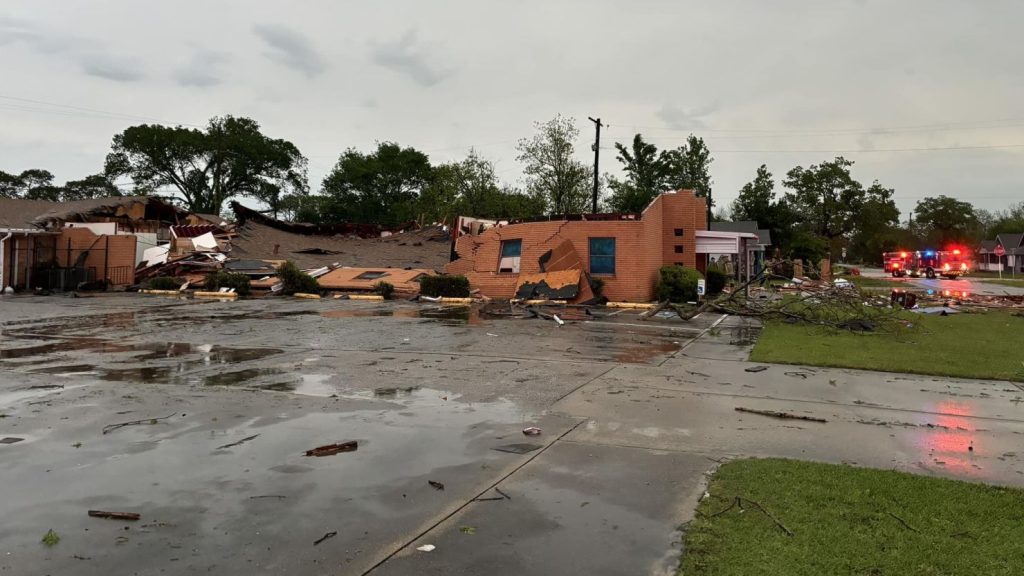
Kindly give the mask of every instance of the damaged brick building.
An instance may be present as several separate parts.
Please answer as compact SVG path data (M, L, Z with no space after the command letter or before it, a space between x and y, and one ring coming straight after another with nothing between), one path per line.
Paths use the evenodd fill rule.
M472 287L493 298L531 297L531 286L543 284L569 300L586 300L593 297L589 277L603 281L603 295L611 300L640 302L652 300L659 269L667 264L703 269L707 251L698 249L699 240L715 241L718 250L730 250L729 241L742 253L746 233L707 233L706 201L688 189L659 195L641 214L597 214L547 220L497 224L487 227L470 220L461 221L453 231L452 261L445 268L446 273L466 275Z

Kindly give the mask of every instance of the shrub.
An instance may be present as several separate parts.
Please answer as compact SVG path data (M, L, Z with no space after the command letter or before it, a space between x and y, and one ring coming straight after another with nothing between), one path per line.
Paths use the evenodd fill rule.
M316 279L301 271L292 261L286 261L277 270L278 279L282 282L283 288L282 293L286 295L291 295L297 293L320 293L320 287Z
M694 269L675 265L671 265L660 268L660 279L655 287L656 298L660 301L667 300L674 303L696 301L697 297L697 281L702 278L700 272Z
M421 294L432 297L466 297L470 296L470 285L469 281L465 276L437 275L423 276L420 280L420 290Z
M158 290L179 290L181 286L185 283L184 279L176 277L164 276L158 276L149 279L143 282L141 286L145 289Z
M706 286L707 296L714 296L720 294L730 278L725 273L717 269L708 269L705 275L707 281Z
M605 280L601 278L591 277L590 280L590 286L593 293L594 297L599 297L603 295L603 290L605 286Z
M394 285L384 281L380 281L375 286L375 291L379 294L386 300L390 300L395 290Z
M244 274L217 271L208 275L206 279L205 286L206 290L217 291L222 288L233 288L238 295L244 297L249 295L251 291L251 282L249 277Z

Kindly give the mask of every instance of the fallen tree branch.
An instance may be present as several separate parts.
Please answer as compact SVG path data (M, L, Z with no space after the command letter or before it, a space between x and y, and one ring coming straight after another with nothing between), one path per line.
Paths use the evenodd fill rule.
M741 407L735 407L735 411L755 414L783 419L792 419L824 423L828 423L826 419L816 417L800 415L786 412L766 410L752 409Z
M128 426L148 424L154 424L159 421L165 420L174 416L178 413L176 412L163 417L143 419L120 423L107 425L102 430L102 434L107 434L115 430Z
M217 450L224 449L240 445L244 443L252 440L258 437L259 433L242 439L238 441L223 445L216 448Z
M712 514L703 516L710 519L724 514L737 507L744 512L743 503L746 502L754 506L768 518L789 537L794 537L794 533L773 515L762 505L758 502L741 496L736 496L728 507L722 510Z
M920 533L920 531L911 525L905 520L899 516L891 512L887 511L888 516L889 515L898 521L907 529L912 531L916 533Z

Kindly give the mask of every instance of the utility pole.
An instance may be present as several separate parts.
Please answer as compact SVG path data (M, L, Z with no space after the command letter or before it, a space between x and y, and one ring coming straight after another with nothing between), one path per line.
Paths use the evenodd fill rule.
M603 125L600 118L587 117L594 123L596 131L595 140L593 147L594 155L593 182L592 213L596 214L598 210L599 168L600 134Z

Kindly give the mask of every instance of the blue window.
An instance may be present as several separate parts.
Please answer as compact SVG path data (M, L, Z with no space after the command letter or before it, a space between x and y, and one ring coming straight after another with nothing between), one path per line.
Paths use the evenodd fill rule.
M589 247L590 271L593 274L604 274L611 275L615 274L615 251L616 249L615 238L589 238Z
M512 273L519 273L520 269L520 260L522 244L522 240L503 240L501 243L501 251L499 265L499 272Z

